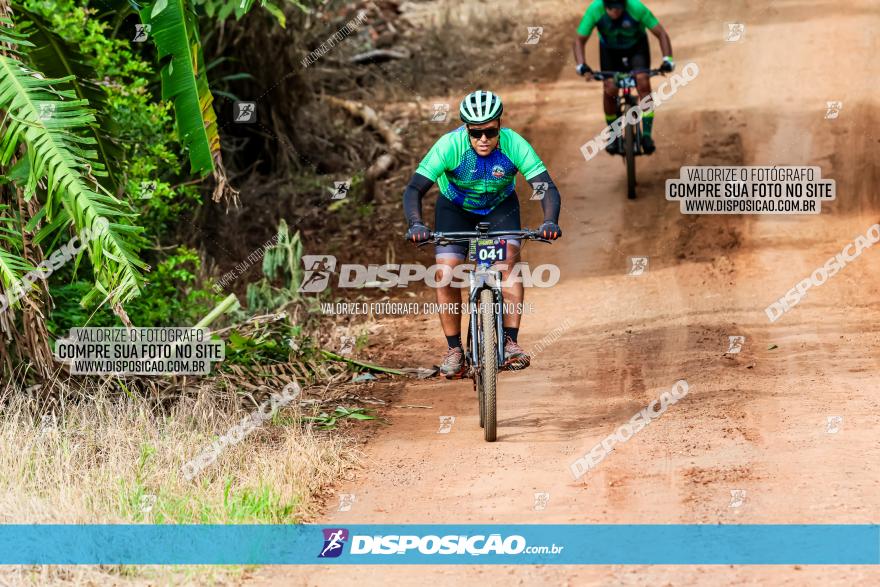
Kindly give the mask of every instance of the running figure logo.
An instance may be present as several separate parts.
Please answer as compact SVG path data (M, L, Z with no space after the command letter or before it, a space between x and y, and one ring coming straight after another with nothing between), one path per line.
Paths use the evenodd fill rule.
M826 432L829 434L837 434L841 429L843 420L843 416L827 416Z
M545 492L534 493L534 505L533 507L534 511L544 511L549 503L550 494Z
M349 530L341 528L332 528L330 529L323 529L324 539L323 548L321 552L318 556L320 558L337 558L342 554L344 545L349 537Z
M630 257L630 267L627 275L636 276L642 275L647 272L648 268L648 257Z
M731 500L729 506L731 508L737 508L741 507L744 503L746 498L746 490L740 489L730 489Z
M132 40L132 42L145 42L148 38L149 34L151 31L151 24L135 24L136 31L135 36Z
M531 184L533 188L533 193L530 199L533 200L543 200L544 197L549 187L549 182L535 182Z
M737 335L738 336L728 336L728 347L727 354L736 354L741 352L743 346L745 341L745 337Z
M48 120L52 118L56 110L56 103L40 103L39 106L39 118L42 122Z
M234 122L239 123L256 123L256 106L255 102L248 102L236 101L234 104Z
M338 354L345 356L351 355L354 349L355 343L355 337L349 336L341 336L341 347Z
M528 36L524 44L536 44L540 41L544 28L542 27L528 27Z
M303 255L303 263L305 270L305 274L302 282L298 290L301 293L317 293L323 291L328 287L331 273L333 272L336 266L336 257L331 255Z
M841 110L844 104L840 101L826 101L826 110L825 119L835 119L839 117L840 110Z
M745 25L741 23L728 23L728 30L726 40L728 42L737 42L743 39L745 29Z
M444 434L448 434L451 430L455 420L454 416L439 416L440 426L437 433Z
M333 200L337 200L346 199L347 193L350 189L351 185L351 181L334 181L334 192L331 198Z
M431 122L437 122L442 123L447 121L448 114L451 106L447 103L433 103L433 112L431 118Z
M150 199L155 191L157 186L155 181L145 181L141 183L140 199Z
M339 504L338 511L342 512L346 512L351 510L356 498L355 494L340 494L340 500Z

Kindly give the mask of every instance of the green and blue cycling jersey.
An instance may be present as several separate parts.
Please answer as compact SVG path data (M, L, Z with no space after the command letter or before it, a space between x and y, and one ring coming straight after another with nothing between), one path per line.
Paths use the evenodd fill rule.
M587 9L578 28L578 35L586 37L591 34L594 28L598 29L601 44L611 49L629 49L635 46L645 34L645 29L652 29L659 24L658 20L640 0L626 0L623 16L615 22L608 15L604 6L603 0L594 0Z
M468 131L464 125L441 137L433 146L416 169L416 173L436 183L443 196L466 211L481 215L486 215L514 192L515 178L518 171L528 180L546 171L546 167L530 144L521 136L509 128L500 128L498 148L486 157L480 157L471 146Z

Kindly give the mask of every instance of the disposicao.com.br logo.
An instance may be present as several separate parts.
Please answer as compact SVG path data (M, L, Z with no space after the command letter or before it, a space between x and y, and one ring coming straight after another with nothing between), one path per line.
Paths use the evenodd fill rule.
M348 529L334 528L324 530L324 545L318 558L338 557L343 552L344 544L350 542L349 555L404 555L409 554L436 555L465 555L478 556L483 555L560 554L564 547L554 544L547 546L529 546L523 536L514 534L504 537L500 534L456 535L350 535L350 541Z
M331 286L331 276L338 273L337 286L341 288L379 288L406 287L413 282L424 282L428 287L436 288L450 285L456 288L467 288L469 284L469 273L474 270L474 265L465 263L458 265L453 269L446 265L437 264L427 267L421 264L392 264L376 265L344 264L338 265L336 257L331 255L302 255L304 272L301 284L298 289L302 293L319 293ZM521 262L514 265L502 283L503 287L511 283L522 282L525 287L547 288L556 285L561 277L558 266L551 264L542 264L532 268L527 263ZM490 275L489 281L491 286L494 280Z

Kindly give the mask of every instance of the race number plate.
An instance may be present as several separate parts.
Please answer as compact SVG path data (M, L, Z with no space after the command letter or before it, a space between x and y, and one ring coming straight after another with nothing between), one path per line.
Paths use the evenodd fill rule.
M476 261L480 263L489 264L504 260L506 256L506 239L478 239L476 242Z

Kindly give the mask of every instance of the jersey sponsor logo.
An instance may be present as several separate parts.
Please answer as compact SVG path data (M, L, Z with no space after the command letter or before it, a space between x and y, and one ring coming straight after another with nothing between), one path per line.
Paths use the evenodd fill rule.
M504 168L500 165L495 165L492 169L492 175L497 178L501 178L505 175Z

